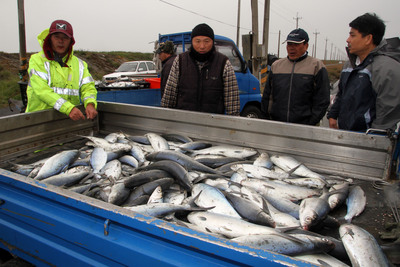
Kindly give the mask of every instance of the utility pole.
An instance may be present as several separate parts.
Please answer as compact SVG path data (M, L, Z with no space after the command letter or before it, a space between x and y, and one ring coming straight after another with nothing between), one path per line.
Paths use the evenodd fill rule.
M19 42L20 64L20 68L19 72L20 76L20 82L19 82L22 101L24 106L23 108L24 110L27 104L27 96L26 92L28 77L27 69L28 61L27 63L26 44L25 27L24 4L24 0L18 0L18 12L19 34Z
M236 43L237 47L239 47L240 33L240 12L241 4L241 0L238 0L238 7L237 22L237 39Z
M296 20L296 30L298 27L299 29L298 24L299 19L302 19L302 17L298 17L298 11L297 14L295 18L292 19Z
M259 64L257 56L258 42L258 5L257 0L251 0L252 20L252 35L253 33L252 40L252 56L251 54L252 66L253 73L257 78L259 71Z
M331 49L330 56L330 60L332 60L333 47L333 43L331 43Z
M280 44L281 46L280 42L281 30L279 30L278 37L278 52L277 56L279 59L280 55Z
M327 60L327 46L328 38L326 38L325 48L324 59L325 60Z
M267 64L268 57L268 53L269 35L269 29L270 11L270 0L265 0L264 7L264 16L263 35L263 41L264 53L263 57L262 64Z
M317 35L321 33L320 32L316 32L318 31L314 32L315 36L315 39L314 52L313 54L316 59L317 57L316 53L317 51Z

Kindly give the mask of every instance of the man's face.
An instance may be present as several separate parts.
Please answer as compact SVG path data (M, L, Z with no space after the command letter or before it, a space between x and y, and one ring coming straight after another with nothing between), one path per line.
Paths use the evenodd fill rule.
M348 45L349 52L358 56L368 53L369 49L369 45L372 39L372 35L371 34L364 36L357 30L353 28L351 28L349 34L349 36L346 41Z
M287 46L286 46L289 59L292 60L296 60L302 56L307 51L308 47L308 43L299 43L287 42Z
M171 55L164 52L162 52L158 54L158 58L162 61L163 61L169 57Z
M197 36L192 39L192 45L195 50L196 51L201 54L204 54L210 51L212 51L211 50L213 46L213 41L211 38L204 36Z
M66 35L64 33L56 32L58 33L53 33L50 37L52 50L62 56L65 56L67 53L71 42L71 38L70 38Z

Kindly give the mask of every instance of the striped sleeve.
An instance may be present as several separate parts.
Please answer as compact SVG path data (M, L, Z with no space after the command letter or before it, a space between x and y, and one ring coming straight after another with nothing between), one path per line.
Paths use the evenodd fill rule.
M225 110L227 115L239 116L240 114L240 105L239 90L236 78L236 76L230 61L228 60L227 60L225 65L223 74L224 86L224 94Z

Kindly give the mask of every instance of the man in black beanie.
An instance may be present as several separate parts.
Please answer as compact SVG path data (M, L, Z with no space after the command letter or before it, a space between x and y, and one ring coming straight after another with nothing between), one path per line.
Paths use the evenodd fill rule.
M204 23L198 25L192 30L191 37L192 46L186 52L179 55L174 60L161 102L162 107L221 114L239 116L240 110L239 92L236 77L232 66L228 58L224 55L216 51L214 44L214 32L211 27Z

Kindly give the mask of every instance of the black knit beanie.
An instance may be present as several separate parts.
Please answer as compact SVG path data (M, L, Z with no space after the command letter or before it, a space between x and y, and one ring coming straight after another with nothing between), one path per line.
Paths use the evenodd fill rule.
M212 28L208 25L204 23L198 25L192 30L191 37L192 39L197 36L206 36L210 38L214 41L214 32Z

